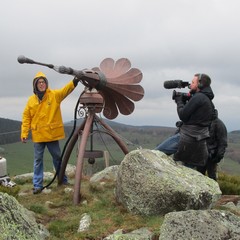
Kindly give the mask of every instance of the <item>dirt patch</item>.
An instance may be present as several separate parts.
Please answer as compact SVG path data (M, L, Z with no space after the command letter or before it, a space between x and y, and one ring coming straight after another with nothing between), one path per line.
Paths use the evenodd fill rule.
M226 203L231 202L233 202L236 206L237 204L240 200L240 195L222 195L222 196L218 201L216 205L217 206L225 205Z

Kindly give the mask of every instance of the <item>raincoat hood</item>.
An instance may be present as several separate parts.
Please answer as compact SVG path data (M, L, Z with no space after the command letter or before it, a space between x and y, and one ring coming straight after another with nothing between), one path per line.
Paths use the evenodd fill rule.
M36 94L40 93L39 92L37 88L37 83L39 79L44 79L44 80L46 83L46 90L48 87L48 81L45 74L42 72L38 72L35 76L33 80L33 92Z
M214 98L214 94L210 86L206 87L200 90L200 92L202 92L204 94L211 100Z

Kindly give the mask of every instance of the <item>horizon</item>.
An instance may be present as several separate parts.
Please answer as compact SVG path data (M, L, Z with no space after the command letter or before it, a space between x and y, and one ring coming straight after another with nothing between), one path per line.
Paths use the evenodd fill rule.
M122 123L114 120L110 120L106 118L101 118L105 121L111 122L123 125L135 127L154 127L171 128L175 129L177 127L173 126L169 126L157 125L134 125L126 123ZM0 117L0 119L4 119L12 121L16 121L21 123L21 121L19 120L12 119ZM63 121L64 125L70 123L74 121L75 120L70 120L66 121ZM236 132L240 131L240 129L237 129L233 130L227 132L229 133ZM78 118L77 121L82 119L80 118Z

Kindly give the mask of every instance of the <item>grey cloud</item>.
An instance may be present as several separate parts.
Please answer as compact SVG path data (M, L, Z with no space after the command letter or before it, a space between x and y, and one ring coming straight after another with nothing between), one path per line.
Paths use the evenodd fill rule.
M219 108L219 114L230 130L239 129L240 116L238 116L239 92L240 92L238 67L240 60L240 34L239 30L240 21L238 11L240 4L239 0L223 0L219 1L211 0L196 1L176 0L155 0L151 1L141 0L107 0L103 1L93 0L73 0L69 1L59 0L22 0L2 1L0 10L1 18L0 24L1 34L0 56L1 75L0 82L2 87L0 99L1 115L3 117L21 120L21 114L28 96L32 93L32 78L39 69L47 74L52 88L62 87L72 76L61 75L48 68L35 65L21 64L17 63L17 57L22 54L37 61L72 67L78 69L97 67L104 58L110 57L116 60L122 57L128 57L134 67L139 68L143 73L142 85L145 90L145 95L142 101L136 103L136 110L129 116L119 116L115 121L141 125L162 125L173 126L177 118L176 109L171 97L172 90L163 89L163 81L173 79L182 79L190 82L195 72L204 72L210 75L213 81L212 86L215 93L214 103ZM63 116L65 121L71 120L72 116L68 110L77 99L84 87L78 86L74 93L65 100L63 107Z

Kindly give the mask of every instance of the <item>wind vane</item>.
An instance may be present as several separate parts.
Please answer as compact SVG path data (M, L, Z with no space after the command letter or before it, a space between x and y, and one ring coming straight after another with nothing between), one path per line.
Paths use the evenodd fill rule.
M144 90L141 85L139 85L142 79L142 72L136 68L131 68L131 62L126 58L119 59L115 62L112 58L106 58L101 62L99 67L95 67L91 69L86 69L81 71L62 66L55 66L51 64L41 63L20 55L17 62L21 63L36 64L48 67L62 74L69 74L78 77L85 88L79 98L79 103L82 104L86 112L85 118L78 130L73 133L70 140L67 144L65 155L63 157L58 179L58 184L61 185L67 164L73 148L80 134L81 138L78 154L75 179L74 192L74 204L78 204L80 201L80 190L84 158L87 154L96 157L96 151L92 150L87 153L86 149L87 140L93 126L93 122L96 121L102 125L106 129L108 133L116 142L125 154L127 154L128 150L125 144L106 123L105 123L95 114L101 112L103 109L103 114L106 118L111 120L117 117L119 112L124 115L129 115L133 112L135 107L134 102L142 99L144 95Z

